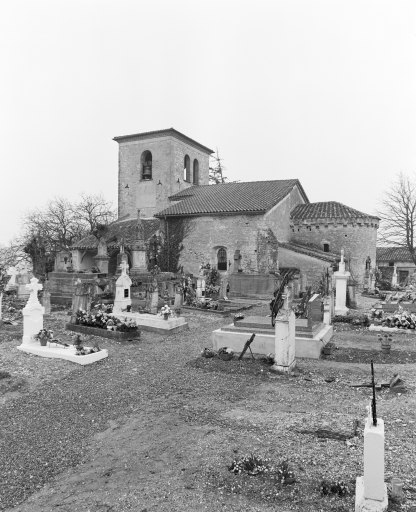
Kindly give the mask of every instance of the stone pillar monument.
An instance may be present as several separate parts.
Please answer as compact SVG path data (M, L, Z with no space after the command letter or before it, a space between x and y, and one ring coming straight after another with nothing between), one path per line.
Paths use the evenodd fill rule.
M371 406L367 406L368 413L365 424L364 433L364 476L356 479L356 489L355 512L365 512L369 511L380 512L387 511L388 505L387 487L384 481L384 423L381 418L377 418L377 425L374 426L371 415Z
M396 287L398 284L397 266L398 265L394 265L394 267L392 279L392 287Z
M344 250L342 248L341 253L341 260L339 264L339 270L334 273L336 293L335 310L335 315L345 315L348 311L346 305L347 283L351 273L345 270L344 254Z
M46 280L43 286L43 290L42 303L43 306L45 311L44 312L45 315L49 315L51 312L51 308L50 295L51 297L50 290L49 280Z
M291 307L291 294L289 289L286 285L284 295L284 304L282 309L275 319L275 361L272 370L282 373L289 373L296 367L295 350L295 314Z
M132 266L131 271L136 272L147 272L147 264L146 249L144 227L140 214L140 208L137 211L137 223L135 233L135 241L132 247Z
M120 313L127 310L127 306L131 306L131 298L130 289L132 282L129 276L127 275L128 265L125 261L122 261L121 266L121 276L117 279L116 284L115 301L114 299L113 313Z
M33 277L30 281L30 284L26 285L30 293L29 299L22 311L23 315L23 334L22 345L30 343L34 335L36 335L43 327L43 322L44 308L40 303L38 299L38 291L43 289L37 278Z
M204 273L203 270L201 270L197 280L197 283L196 296L201 302L205 302L205 286L206 286Z
M101 274L102 273L108 274L108 267L109 259L110 259L107 252L107 245L105 240L102 236L99 241L99 243L97 247L97 254L94 258L96 265L100 270Z

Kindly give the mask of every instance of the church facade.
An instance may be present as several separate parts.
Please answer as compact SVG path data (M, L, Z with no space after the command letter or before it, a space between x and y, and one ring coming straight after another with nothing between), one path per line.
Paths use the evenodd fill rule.
M278 267L298 267L312 285L317 284L325 271L335 263L343 248L351 272L358 284L363 284L366 262L370 258L375 265L378 218L358 211L336 202L311 203L298 179L286 179L209 185L209 160L212 150L172 128L116 137L119 148L118 191L118 220L109 229L106 240L114 255L122 242L128 254L134 248L134 232L138 214L148 242L156 233L169 237L169 231L181 222L185 227L179 263L184 272L198 274L200 263L209 263L220 271L232 274L258 275L273 272ZM77 262L78 271L91 264L97 251L98 242L88 237L73 246L73 261ZM114 261L109 270L115 270Z

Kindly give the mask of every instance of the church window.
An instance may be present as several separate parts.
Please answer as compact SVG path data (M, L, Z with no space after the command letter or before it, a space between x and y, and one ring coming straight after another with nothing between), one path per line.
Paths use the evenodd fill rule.
M151 180L152 178L152 153L147 150L142 153L141 160L141 179L144 180Z
M184 160L184 168L183 177L184 181L189 182L191 181L190 170L190 157L187 155L185 155Z
M218 270L226 271L227 269L227 253L225 248L220 248L217 253L217 266Z
M199 163L197 159L194 159L193 164L193 182L196 186L197 185L199 184Z
M324 253L325 252L329 252L329 245L328 243L324 243L323 246Z

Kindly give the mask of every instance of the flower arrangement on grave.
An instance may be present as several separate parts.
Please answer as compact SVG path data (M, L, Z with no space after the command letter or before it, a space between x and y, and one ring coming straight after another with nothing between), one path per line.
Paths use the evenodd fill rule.
M221 347L218 351L218 357L223 360L227 361L232 359L234 355L234 351L230 348L226 347Z
M215 356L216 352L212 349L208 348L204 348L201 352L201 356L207 358L211 358Z
M234 322L241 320L245 318L244 314L240 313L236 313L233 318Z
M83 343L81 339L81 335L77 334L75 338L74 345L76 351L75 355L86 355L98 352L100 351L100 349L98 345L98 341L95 341L92 348L87 348L83 346Z
M53 338L53 330L41 329L34 337L35 340L39 340L41 345L42 346L46 346L48 341L51 341Z
M170 307L166 304L161 308L161 309L159 313L161 317L162 315L166 321L172 314L172 311Z
M150 274L154 277L159 274L160 274L161 270L159 266L158 265L154 265L150 270Z
M410 329L414 330L416 327L416 314L406 311L399 305L399 309L391 315L388 316L382 321L381 326L386 327L404 329Z
M336 494L341 497L346 495L349 491L348 486L342 480L336 481L330 481L325 479L321 481L319 490L322 496L332 494Z
M84 309L77 310L75 324L82 325L115 331L127 332L136 331L138 328L137 323L132 319L126 319L122 320L108 313L104 310L96 308L90 312L86 312Z

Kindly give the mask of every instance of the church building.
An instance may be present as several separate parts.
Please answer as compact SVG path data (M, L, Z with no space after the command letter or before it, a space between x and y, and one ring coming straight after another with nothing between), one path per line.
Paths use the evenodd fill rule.
M334 265L343 248L352 277L362 286L368 257L375 264L377 231L379 219L334 201L311 203L299 180L295 178L247 182L237 182L209 185L209 157L214 151L174 129L174 128L115 137L119 149L118 190L118 220L109 227L101 242L107 245L109 262L105 269L110 274L115 272L118 253L121 245L128 255L130 266L134 268L135 235L138 223L147 245L155 235L161 234L169 240L169 232L181 225L183 234L178 265L184 272L198 274L200 263L209 263L220 271L233 275L251 275L254 288L257 276L266 276L280 267L297 267L308 279L308 284L315 285L330 266ZM86 269L97 261L98 241L93 235L78 242L72 249L74 270Z

